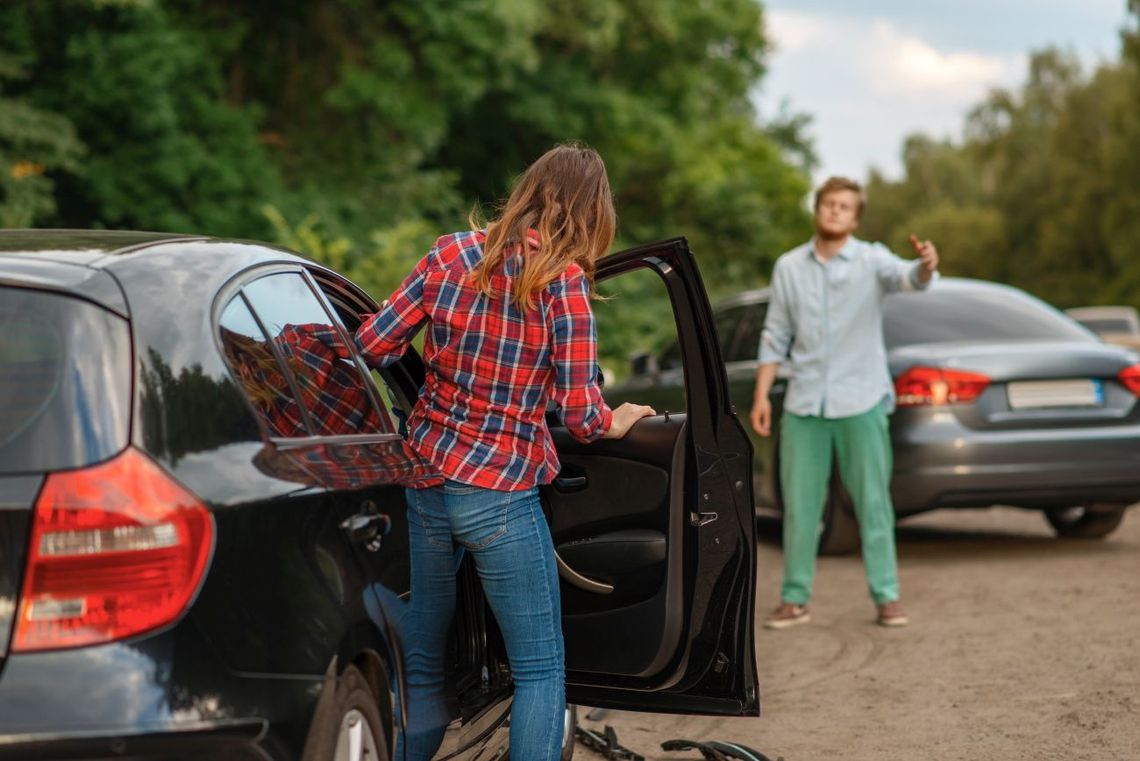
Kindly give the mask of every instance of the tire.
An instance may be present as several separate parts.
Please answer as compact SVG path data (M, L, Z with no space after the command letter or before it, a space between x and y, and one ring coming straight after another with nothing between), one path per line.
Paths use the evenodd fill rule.
M354 666L349 666L335 681L335 691L330 700L319 703L315 713L302 757L303 761L390 761L387 731L383 724L373 688L361 672Z
M819 554L833 556L851 554L860 548L859 529L854 509L853 501L844 487L837 472L833 472L820 529Z
M577 716L577 707L568 703L565 710L564 728L560 761L571 761L574 754L575 748L576 727L578 723Z
M1093 504L1086 506L1051 509L1045 511L1045 517L1056 533L1058 537L1074 539L1101 539L1113 532L1122 522L1126 506L1107 504Z

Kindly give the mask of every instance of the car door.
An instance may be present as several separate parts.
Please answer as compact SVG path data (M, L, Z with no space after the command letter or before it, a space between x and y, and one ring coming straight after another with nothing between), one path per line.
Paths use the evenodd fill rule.
M611 292L621 293L623 278L657 277L673 312L684 375L685 408L639 421L625 438L584 444L575 441L556 419L549 420L562 465L560 476L543 491L559 564L566 649L567 698L570 702L627 709L750 716L759 713L754 642L755 551L750 442L734 414L712 314L695 261L684 239L674 239L613 254L600 262L596 278Z
M686 408L641 421L624 440L578 444L553 416L549 422L564 467L558 480L542 492L559 555L567 655L567 698L570 702L630 709L754 716L759 710L753 640L755 570L749 442L730 410L729 394L711 313L696 265L684 239L676 239L615 254L600 262L597 279L620 285L623 278L643 273L658 280L677 322L680 361L686 383ZM356 326L355 315L374 310L376 303L320 267L308 267L350 331ZM380 380L405 401L393 400L393 409L408 405L422 382L422 365L411 348L401 361L384 372L397 374Z

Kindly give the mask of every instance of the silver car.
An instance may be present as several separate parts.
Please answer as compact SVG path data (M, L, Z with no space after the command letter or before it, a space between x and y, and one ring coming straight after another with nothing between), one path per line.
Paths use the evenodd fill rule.
M1040 510L1060 537L1097 538L1106 536L1120 524L1127 506L1140 501L1140 355L1123 347L1107 345L1062 312L1016 288L981 281L943 277L928 293L890 295L885 303L884 335L899 405L891 423L895 459L892 494L899 518L939 508L975 508L1004 505ZM737 413L745 417L750 409L757 367L757 348L770 293L763 289L744 292L715 307L716 326ZM631 377L606 393L611 403L628 399L680 411L685 407L678 348L672 344L659 353L634 357ZM837 475L833 475L821 536L821 551L831 553L849 552L859 544L853 506ZM780 509L778 433L763 439L753 435L755 492L758 510ZM783 372L771 391L777 428L786 382Z
M1140 349L1140 313L1136 308L1129 306L1094 306L1066 309L1066 314L1096 334L1107 343L1113 343L1133 349Z

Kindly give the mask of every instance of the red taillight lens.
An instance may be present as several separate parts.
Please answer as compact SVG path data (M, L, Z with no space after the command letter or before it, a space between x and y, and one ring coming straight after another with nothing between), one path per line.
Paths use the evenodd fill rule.
M1140 365L1134 365L1121 371L1118 376L1119 381L1130 391L1135 395L1140 397Z
M28 562L13 641L13 651L34 651L94 644L128 637L168 624L179 616L194 597L205 572L213 543L213 520L206 507L145 455L130 448L114 459L88 469L49 474L36 504Z
M957 370L922 367L915 367L907 371L895 381L897 404L901 407L971 403L981 395L990 383L990 378L981 374Z

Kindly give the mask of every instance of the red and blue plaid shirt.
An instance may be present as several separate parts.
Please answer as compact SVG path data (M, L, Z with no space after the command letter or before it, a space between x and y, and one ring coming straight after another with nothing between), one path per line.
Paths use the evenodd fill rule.
M492 275L493 298L483 293L468 275L483 257L483 231L443 235L382 307L359 327L355 339L370 365L382 368L400 357L421 325L429 324L424 344L426 382L409 420L410 445L449 479L495 490L520 490L551 482L561 467L544 418L548 402L553 399L570 434L584 443L599 438L611 425L612 412L603 400L597 378L596 329L589 301L590 286L582 269L574 264L546 287L532 307L522 312L511 298L514 277L521 272L522 254L507 258L499 271ZM537 246L537 237L528 240L530 247Z

